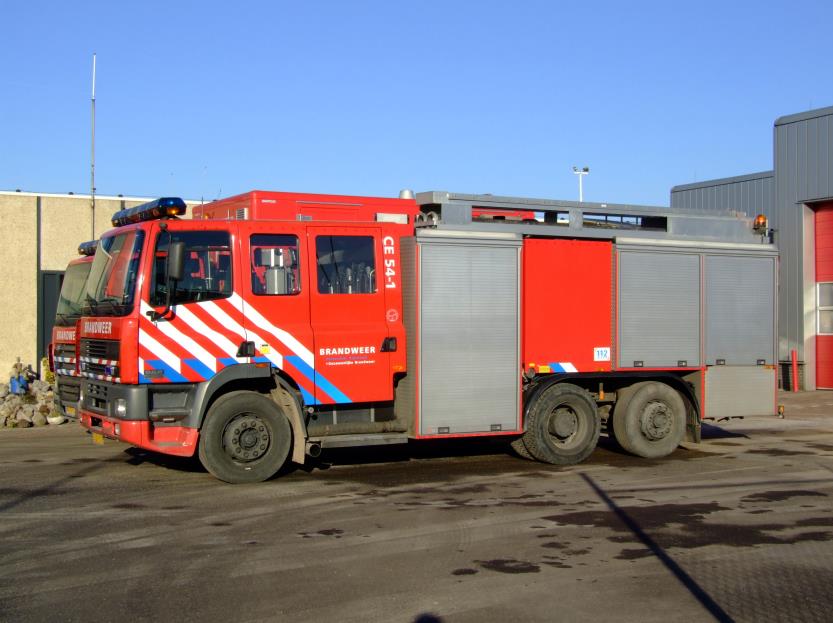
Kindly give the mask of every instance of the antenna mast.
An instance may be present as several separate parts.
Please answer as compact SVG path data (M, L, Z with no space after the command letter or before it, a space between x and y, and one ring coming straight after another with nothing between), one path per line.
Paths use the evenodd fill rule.
M91 119L92 117L91 130L91 238L95 238L95 147L95 92L96 70L96 53L93 54L92 75Z

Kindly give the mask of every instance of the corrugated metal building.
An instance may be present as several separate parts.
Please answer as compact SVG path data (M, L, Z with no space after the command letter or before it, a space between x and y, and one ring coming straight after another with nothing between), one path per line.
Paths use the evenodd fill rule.
M753 217L764 212L773 223L774 215L774 171L763 172L696 183L674 186L671 191L671 208L720 212L730 209Z
M693 208L716 212L731 210L750 215L764 213L769 217L780 252L779 333L779 357L783 363L789 361L792 349L797 351L806 388L833 388L833 117L833 106L778 118L774 124L773 170L759 173L678 186L671 189L671 206L675 208Z

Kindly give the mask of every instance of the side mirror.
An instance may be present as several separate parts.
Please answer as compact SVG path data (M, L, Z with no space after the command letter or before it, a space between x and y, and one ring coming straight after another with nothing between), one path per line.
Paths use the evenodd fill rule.
M168 279L178 281L182 280L184 273L185 243L180 241L170 243L167 258L167 275Z

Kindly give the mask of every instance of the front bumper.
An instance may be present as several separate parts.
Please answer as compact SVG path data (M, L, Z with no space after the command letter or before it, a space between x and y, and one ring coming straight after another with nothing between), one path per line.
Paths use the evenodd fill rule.
M80 425L92 432L97 432L108 438L120 441L142 448L176 456L193 456L199 437L197 399L201 384L167 384L154 387L142 384L123 384L82 378L79 408Z
M141 448L171 455L188 457L193 456L196 449L199 437L198 429L181 426L159 425L147 420L125 420L103 416L82 410L79 418L81 426L92 432L97 432L108 438L126 443Z
M64 416L73 419L78 419L81 382L81 378L56 374L56 388L54 394L53 403L56 410Z

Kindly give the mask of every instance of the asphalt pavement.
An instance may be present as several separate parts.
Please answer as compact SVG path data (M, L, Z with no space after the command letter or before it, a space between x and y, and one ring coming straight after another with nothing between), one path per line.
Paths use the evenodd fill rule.
M161 457L110 441L99 447L77 425L0 431L0 621L441 621L445 622L532 621L828 621L833 620L833 391L782 395L787 417L751 418L707 424L702 444L685 446L663 460L649 461L625 455L604 439L591 458L579 466L560 468L524 461L492 442L434 442L377 450L344 450L326 453L319 463L258 485L226 485L212 478L194 461Z

